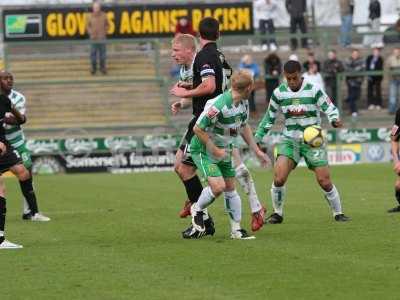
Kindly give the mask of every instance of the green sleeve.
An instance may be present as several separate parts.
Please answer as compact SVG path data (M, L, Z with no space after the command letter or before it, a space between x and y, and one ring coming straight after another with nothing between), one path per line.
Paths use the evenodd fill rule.
M261 141L263 138L269 131L273 125L274 125L279 108L279 106L277 98L274 93L271 98L270 101L268 108L265 115L264 116L257 129L255 134L255 138L257 142Z
M329 121L331 123L334 121L338 120L340 116L339 111L337 108L326 93L320 89L318 89L315 95L317 104L321 111L326 114Z

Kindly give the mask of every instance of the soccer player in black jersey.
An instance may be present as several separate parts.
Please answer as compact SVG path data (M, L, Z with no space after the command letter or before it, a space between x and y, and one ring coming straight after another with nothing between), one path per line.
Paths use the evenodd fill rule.
M201 20L199 25L200 41L201 50L196 54L193 64L193 83L191 88L184 87L177 83L171 90L171 94L181 98L192 98L193 117L189 124L182 144L180 149L186 152L193 136L193 128L198 118L203 111L207 101L219 95L224 91L226 84L226 72L231 69L225 60L224 56L217 48L216 41L219 37L219 25L218 21L210 17ZM186 204L185 208L188 212L192 203L196 202L201 193L203 188L197 175L193 161L188 156L180 166L181 172L186 173L185 177L191 179L187 180L183 180L190 202ZM212 219L205 215L206 234L214 234L214 229Z
M5 89L4 82L0 80L0 175L9 169L18 179L24 196L27 201L31 203L36 202L36 198L32 184L32 178L29 171L25 167L19 154L7 141L5 135L4 124L7 113L12 113L17 123L22 124L26 122L26 117L19 112L12 104L10 99L6 95L4 91ZM0 179L0 249L16 249L21 248L23 246L9 242L5 238L5 228L6 210L5 187L3 181Z
M391 150L393 159L394 169L395 172L398 176L395 183L395 197L399 205L387 211L390 213L400 212L400 156L399 150L400 130L400 109L396 110L395 123L392 128L391 135Z

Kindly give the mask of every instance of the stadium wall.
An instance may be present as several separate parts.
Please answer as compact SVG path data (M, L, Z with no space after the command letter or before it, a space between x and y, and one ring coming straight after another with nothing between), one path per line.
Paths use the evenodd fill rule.
M181 138L181 135L146 135L142 137L131 136L115 137L48 139L32 139L28 141L27 146L33 156L33 172L44 174L98 172L125 173L172 170L176 152ZM330 164L379 163L391 161L390 148L390 128L376 128L374 129L351 129L331 130L326 133L328 144L328 157ZM264 146L272 157L275 145L283 138L279 133L273 132L264 139ZM239 145L246 163L251 167L258 166L257 162L247 149L243 141Z

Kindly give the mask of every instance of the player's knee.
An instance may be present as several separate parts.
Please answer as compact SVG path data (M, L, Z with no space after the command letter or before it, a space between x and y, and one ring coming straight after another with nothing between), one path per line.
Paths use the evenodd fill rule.
M400 190L400 180L397 180L395 184L395 188L396 190Z
M226 187L225 183L223 182L219 183L215 183L210 185L212 192L215 197L216 198L222 194L225 191Z
M285 185L286 181L286 177L279 175L276 174L274 178L274 184L276 187L280 187Z
M322 189L326 190L324 191L328 191L332 190L333 186L329 176L322 176L317 178L318 182Z
M17 169L15 173L15 174L19 180L19 181L23 181L28 180L31 176L28 170L23 166L18 168Z

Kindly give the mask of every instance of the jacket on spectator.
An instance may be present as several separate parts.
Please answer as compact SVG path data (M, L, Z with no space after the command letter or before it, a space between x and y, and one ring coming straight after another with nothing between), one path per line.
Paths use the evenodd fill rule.
M389 70L389 71L393 71L400 72L400 57L396 57L396 56L392 54L392 56L391 54L387 60L387 66ZM391 79L396 80L400 80L400 74L398 75L391 75Z
M340 60L336 59L328 59L324 62L323 67L323 71L329 79L330 78L336 78L336 74L344 71L344 66L342 62Z
M366 64L366 70L369 71L379 71L383 70L383 60L381 56L378 56L374 61L374 57L375 56L371 55L367 57ZM375 80L377 81L382 80L383 76L379 76L375 75L373 76L369 76L370 79Z
M91 40L102 40L106 38L106 36L109 26L106 13L102 11L98 12L100 13L91 13L88 20L87 29L88 32Z
M293 18L303 17L304 13L307 11L307 7L306 0L286 0L286 8L290 16Z
M370 2L369 7L369 19L372 20L377 19L381 17L381 6L379 1L378 0L374 0Z
M241 62L238 67L240 69L245 69L252 73L254 79L258 78L260 74L260 71L259 66L255 63L253 63L247 64L243 62Z
M339 5L340 3L340 15L343 16L349 15L353 15L354 7L354 0L340 0Z
M282 71L282 64L280 58L275 54L270 54L265 58L264 63L265 73L266 75L279 77Z
M266 0L256 0L254 4L254 8L258 15L261 20L266 20L275 19L277 11L277 7L276 0L271 0L269 4L266 3Z
M364 71L365 69L365 64L364 59L360 58L356 59L357 60L349 59L346 63L346 71L353 72L357 72ZM360 86L362 85L363 77L361 76L347 76L346 79L347 84L351 86Z

